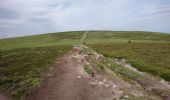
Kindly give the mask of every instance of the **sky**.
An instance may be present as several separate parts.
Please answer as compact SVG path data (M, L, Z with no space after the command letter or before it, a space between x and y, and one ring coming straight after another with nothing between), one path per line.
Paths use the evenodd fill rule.
M148 31L161 32L170 33L170 0L0 0L0 38L4 38L29 35L44 33L53 32L69 31L90 30L102 30L125 31Z

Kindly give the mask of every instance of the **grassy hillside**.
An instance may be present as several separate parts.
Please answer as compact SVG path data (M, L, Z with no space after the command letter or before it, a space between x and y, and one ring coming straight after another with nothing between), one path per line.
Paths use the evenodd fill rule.
M80 37L83 32L79 31L80 32L65 32L55 33L39 35L29 36L13 38L5 39L1 39L0 42L0 50L14 49L18 48L22 48L39 47L49 46L60 45L72 45L78 42L79 42Z
M90 46L98 52L102 54L106 57L111 57L120 59L121 58L127 59L128 62L133 66L142 71L147 72L148 72L159 77L161 77L169 81L170 81L170 43L139 43L134 43L136 42L130 44L126 43L112 43L108 44L102 43L90 45Z
M72 32L66 33L68 32L64 32L62 33L55 33L40 35L21 37L16 38L4 39L0 40L0 92L6 92L13 96L17 98L20 97L26 93L31 88L39 86L41 84L42 78L43 73L48 70L50 66L54 63L55 59L59 57L67 52L71 49L73 44L75 44L79 43L80 38L82 34L81 33L83 32Z
M6 39L1 39L0 42L0 85L0 91L3 92L7 91L7 92L16 97L19 97L26 93L30 88L35 87L41 84L42 78L42 73L48 70L50 66L54 63L55 59L59 57L70 50L73 45L79 43L81 37L84 32L80 31L78 32L68 32L54 33L39 35L30 36L14 38ZM92 31L87 34L86 43L88 45L94 49L98 52L108 57L119 58L124 58L128 60L132 65L140 70L145 71L158 76L162 77L170 82L170 35L166 34L149 32L122 32L100 31Z
M123 32L125 31L120 32L122 31L115 32L109 31L91 31L93 32L89 32L87 36L88 41L86 42L90 44L95 43L108 42L106 43L115 42L119 43L122 42L126 42L130 40L134 41L135 42L165 42L170 41L170 35L168 34L159 33L153 32L128 32L130 31L126 32L127 31Z
M169 34L165 34L149 32L89 32L87 35L86 43L98 52L102 54L107 57L118 58L122 58L127 59L128 62L138 69L142 71L150 73L159 77L161 77L169 81L170 81L170 36Z

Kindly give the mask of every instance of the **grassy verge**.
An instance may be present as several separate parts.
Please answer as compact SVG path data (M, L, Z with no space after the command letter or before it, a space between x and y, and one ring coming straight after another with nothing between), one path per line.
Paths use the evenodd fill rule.
M167 80L168 81L170 81L170 43L146 43L138 42L135 42L131 43L108 43L110 44L104 43L100 43L88 45L98 52L102 54L107 57L118 58L124 58L128 60L128 62L132 64L132 66L133 66L142 71L144 71L152 74L156 76L161 77Z
M9 92L13 97L18 98L25 94L30 88L40 85L42 78L41 80L41 75L46 71L47 71L50 65L54 63L56 57L58 57L66 52L71 49L71 46L70 45L60 46L62 45L58 46L50 46L44 47L26 48L14 49L10 50L0 51L0 91L3 92Z
M109 69L120 76L121 77L126 81L133 83L134 82L130 80L134 80L139 83L142 87L148 91L153 92L153 94L158 95L162 98L165 99L169 98L170 91L168 91L170 90L166 88L164 89L155 89L151 90L153 89L150 90L149 88L156 84L156 86L158 81L157 78L153 78L153 77L147 74L144 74L142 75L136 72L132 71L131 70L124 67L116 64L112 62L114 61L113 60L109 58L107 58L103 61L106 63L108 63L111 65L109 66L104 67ZM150 100L149 97L148 99Z

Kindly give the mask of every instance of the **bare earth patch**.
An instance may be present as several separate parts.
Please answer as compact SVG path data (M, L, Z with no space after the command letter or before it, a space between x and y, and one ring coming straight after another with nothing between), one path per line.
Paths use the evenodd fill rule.
M112 71L110 72L103 69L103 70L97 68L97 65L96 65L90 61L96 59L94 60L98 61L104 57L91 50L90 49L91 55L85 53L87 52L84 51L84 46L77 46L73 48L73 50L68 53L58 60L57 60L55 65L52 70L48 73L44 82L39 88L33 91L27 96L22 99L27 100L118 100L131 99L138 100L136 99L148 100L146 99L162 100L159 96L152 93L144 89L138 82L134 81L133 84L130 83L124 80ZM91 72L92 74L90 75L86 72L84 68L85 66L89 66L91 68ZM138 71L131 68L129 68L133 71ZM85 47L87 50L88 48L89 47ZM124 65L126 65L125 62Z
M41 86L26 97L25 100L111 100L112 92L110 88L110 87L105 86L101 85L93 85L89 83L91 80L91 78L86 75L83 69L84 63L84 62L78 60L73 58L73 56L75 56L79 54L79 50L75 49L74 50L70 52L63 57L59 60L57 61L55 66L51 74L52 75L48 75L44 82Z

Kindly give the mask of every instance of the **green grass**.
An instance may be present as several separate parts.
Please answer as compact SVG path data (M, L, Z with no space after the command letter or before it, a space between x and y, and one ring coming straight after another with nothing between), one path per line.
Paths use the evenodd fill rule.
M7 92L15 98L19 98L27 93L30 89L39 86L41 83L42 79L41 75L42 76L46 70L47 72L49 68L54 63L55 59L59 57L71 49L74 44L78 44L82 35L83 32L79 31L80 32L66 32L54 33L38 35L21 37L5 39L1 39L0 42L0 92Z
M24 48L9 50L4 51L0 51L0 85L0 89L2 92L8 90L12 96L16 97L20 97L26 93L30 88L40 85L42 79L41 77L44 72L48 70L50 65L54 63L56 57L58 57L65 53L72 48L69 45L67 46L53 46L29 48Z
M0 50L6 50L18 48L22 48L39 47L49 46L60 45L71 45L75 44L79 42L82 35L83 31L78 31L76 32L68 32L52 33L39 35L29 36L13 38L5 39L1 39L0 42Z
M118 32L114 31L90 31L87 35L87 42L90 44L102 42L108 42L106 43L114 42L118 43L122 42L126 42L130 40L134 41L135 42L165 42L170 41L170 35L168 34L161 33L151 32L134 32L126 31L128 32L124 31L116 31Z
M169 81L170 81L170 43L149 43L135 42L130 44L128 43L111 43L107 44L105 43L101 43L90 45L93 49L107 57L118 58L124 58L128 60L128 62L132 64L132 66L133 66L142 71L144 71L152 74L163 78Z
M94 32L89 32L87 35L86 42L87 44L98 52L102 54L107 57L118 58L125 58L133 66L142 71L147 72L170 81L170 35L168 34L152 32L123 32L119 31L119 32L106 31L102 31L98 32L99 31L92 31ZM131 41L131 43L127 42Z
M84 66L84 70L85 70L87 74L92 75L92 68L91 70L90 66Z
M115 75L115 73L124 80L130 82L128 83L134 84L134 81L138 82L144 89L148 89L147 90L152 92L157 95L158 95L162 98L168 97L170 92L170 90L168 88L155 90L149 90L148 87L148 86L153 85L157 83L159 78L154 78L153 76L146 74L142 74L142 75L137 72L131 70L125 67L118 65L114 63L112 58L104 58L103 60L98 63L100 63L105 64L105 68L106 70L108 69L112 71L113 73L114 71L113 75ZM147 98L147 100L149 99L150 100L149 98L153 98L152 97L151 93L150 96L147 97ZM145 99L144 100L146 99L146 98L141 98L141 100ZM111 65L108 65L109 64ZM136 98L138 100L139 98L138 99Z

